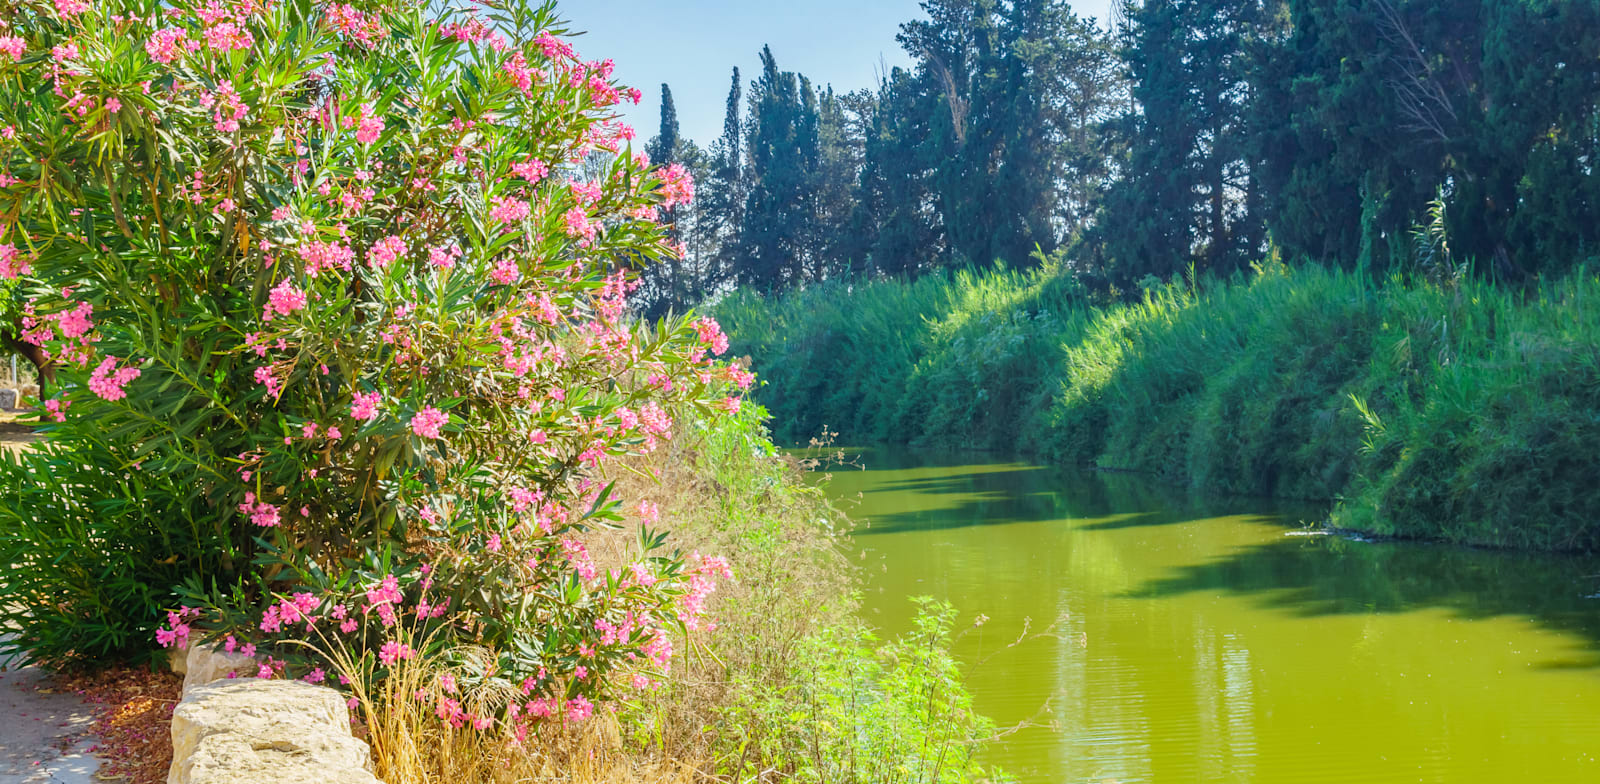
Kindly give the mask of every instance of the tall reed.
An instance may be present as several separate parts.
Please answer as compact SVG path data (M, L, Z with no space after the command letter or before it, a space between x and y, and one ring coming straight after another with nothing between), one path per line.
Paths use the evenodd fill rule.
M1600 450L1591 449L1600 433L1600 279L1588 269L1525 291L1473 279L1428 283L1391 279L1375 283L1355 273L1312 265L1293 269L1270 263L1245 276L1150 286L1134 303L1097 304L1060 269L947 274L914 281L817 286L771 302L744 292L723 302L716 312L765 382L758 394L775 415L775 431L786 440L801 442L825 425L851 440L1022 450L1053 461L1148 472L1195 488L1328 501L1334 524L1383 534L1540 549L1600 549Z

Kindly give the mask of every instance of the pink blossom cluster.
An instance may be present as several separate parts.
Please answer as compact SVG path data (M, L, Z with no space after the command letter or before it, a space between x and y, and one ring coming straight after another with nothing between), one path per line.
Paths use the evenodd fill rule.
M382 117L375 114L375 105L369 101L360 107L360 113L357 123L356 141L363 145L370 145L377 141L385 128L385 121Z
M494 220L507 224L511 224L522 220L530 215L530 206L528 202L514 198L509 197L496 197L489 216Z
M680 204L689 204L694 200L695 187L692 175L679 163L673 163L655 173L662 185L659 190L664 208L671 208Z
M696 320L693 325L701 342L707 345L714 354L720 355L728 350L729 342L717 321L708 317L703 317Z
M536 69L530 68L522 52L514 52L501 67L512 79L520 91L526 95L531 95L532 86L534 82L540 75Z
M716 578L732 579L733 575L731 568L725 558L713 556L705 556L695 553L690 560L698 562L691 571L689 591L681 598L677 617L690 631L702 628L715 629L715 624L704 621L706 600L717 587Z
M591 220L586 212L580 207L573 207L564 213L562 219L564 231L570 236L581 240L583 245L591 244L596 240L598 233L598 226Z
M189 621L200 616L202 612L195 608L184 607L167 613L167 626L157 630L156 635L157 642L164 648L186 648L192 630Z
M0 277L8 279L15 279L30 273L31 267L29 259L11 243L0 244Z
M480 19L475 16L470 16L465 21L457 23L444 23L440 25L441 37L449 38L468 44L487 40L496 51L506 48L506 43L502 37Z
M315 278L322 272L332 270L351 271L355 255L348 245L333 242L313 241L300 247L299 253L305 265L306 274Z
M166 64L172 62L182 55L187 34L187 29L174 27L158 30L145 42L144 47L148 55L156 62Z
M0 38L0 52L9 55L13 62L19 62L26 50L26 43L22 38L15 36L4 36Z
M309 628L317 619L314 611L320 607L322 601L313 594L306 592L296 592L291 598L281 600L267 610L259 624L261 630L270 633L276 633L282 631L284 627L303 622Z
M449 248L437 247L429 249L429 262L433 267L443 270L454 268L462 255L462 251L459 246L453 246Z
M241 24L229 21L221 21L204 29L205 44L214 51L221 53L237 50L249 49L255 45L255 40L253 34Z
M510 168L513 174L526 180L531 183L537 183L549 175L549 166L542 160L535 158L529 158L528 160L512 164Z
M90 10L91 7L87 0L55 0L55 7L58 15L63 19L67 19L78 15Z
M560 542L562 552L572 570L582 579L586 581L594 581L598 576L598 571L589 554L585 545L577 540L565 539Z
M436 440L442 438L441 428L448 423L449 416L433 406L426 406L415 414L410 422L410 427L413 433L423 438Z
M351 418L360 421L369 421L376 418L378 414L378 407L381 401L381 394L375 391L363 393L355 393L352 400L351 411Z
M575 60L577 55L573 47L569 43L562 41L547 31L541 33L534 39L533 44L540 48L546 58L552 60Z
M200 100L201 106L213 109L213 124L217 131L224 133L237 132L240 128L240 121L247 117L249 108L242 100L231 81L223 80L215 93L203 93Z
M263 501L258 501L254 492L246 492L244 501L238 508L240 512L248 515L252 524L265 528L277 527L281 522L281 513L278 507Z
M126 397L125 387L141 375L141 370L134 367L115 368L119 359L113 356L107 355L100 365L93 371L88 383L90 390L100 397L108 401L116 401Z
M43 406L49 417L54 421L59 423L65 421L65 410L71 405L69 400L53 398L44 402Z
M409 249L406 243L400 236L388 236L381 239L369 250L367 258L369 265L376 269L384 269L392 262L404 256Z
M389 640L383 644L379 652L379 660L386 666L391 666L401 660L409 660L416 656L415 650L409 645L393 640Z
M295 285L292 279L286 278L276 286L269 293L268 303L263 307L262 321L269 322L277 315L288 315L294 312L305 308L307 304L307 295Z
M351 38L357 44L368 49L374 48L389 35L389 30L375 14L366 14L350 5L336 3L328 6L324 12L324 19L331 28Z

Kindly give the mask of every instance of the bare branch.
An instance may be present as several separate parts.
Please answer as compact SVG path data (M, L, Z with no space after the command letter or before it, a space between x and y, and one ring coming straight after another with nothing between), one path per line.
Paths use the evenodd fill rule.
M1400 71L1399 76L1386 82L1396 95L1401 111L1409 120L1404 129L1436 137L1440 142L1450 141L1450 129L1459 119L1451 98L1401 14L1390 0L1374 0L1381 15L1378 26L1380 36L1401 51L1394 59Z

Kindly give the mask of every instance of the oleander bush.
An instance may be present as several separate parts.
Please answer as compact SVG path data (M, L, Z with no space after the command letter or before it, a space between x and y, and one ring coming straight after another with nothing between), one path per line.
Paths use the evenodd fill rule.
M578 57L550 3L509 0L454 6L392 2L57 0L0 6L0 166L0 275L19 281L22 339L45 350L61 383L43 407L45 445L7 463L3 538L6 652L51 663L210 641L263 656L260 675L328 678L337 658L346 677L377 685L391 669L424 655L459 667L462 693L516 694L485 714L473 698L434 706L447 723L502 723L520 734L586 719L602 701L657 683L673 658L675 638L703 624L706 598L729 571L723 559L669 548L649 505L624 505L611 480L617 460L653 450L675 434L674 417L735 411L748 374L712 359L726 344L714 321L684 317L649 325L626 317L631 268L673 252L657 216L694 190L681 168L656 169L634 152L613 107L638 95L611 80L611 63ZM601 570L586 548L598 530L626 524L634 537L625 562Z

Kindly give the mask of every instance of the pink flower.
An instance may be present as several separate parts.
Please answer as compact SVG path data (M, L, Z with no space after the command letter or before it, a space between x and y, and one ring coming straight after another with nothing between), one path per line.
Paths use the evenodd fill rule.
M123 387L140 376L141 372L138 368L128 367L113 371L117 362L117 357L108 355L105 359L92 373L89 382L90 390L107 401L115 401L127 397Z
M187 34L186 30L182 28L167 28L155 32L145 43L144 48L152 59L161 63L170 63L182 54L183 48L182 44Z
M525 95L530 95L532 84L538 73L528 67L525 57L521 52L516 52L502 65L502 69L514 80L521 92Z
M366 14L346 4L332 4L325 10L325 19L330 27L354 39L355 42L368 49L376 47L378 43L389 35L389 31L375 14Z
M409 645L390 640L381 647L379 654L380 661L386 666L391 666L401 660L408 660L414 658L416 652Z
M530 159L524 162L513 164L510 169L514 174L532 183L536 183L548 176L549 168L546 163L538 159Z
M398 579L392 574L383 576L378 585L366 590L365 594L368 601L372 606L387 605L395 605L401 603L404 597L398 586Z
M440 247L429 249L429 261L431 265L439 269L450 269L454 267L457 260L461 255L461 251L459 247L446 248Z
M659 509L656 504L648 501L641 501L638 505L637 512L642 522L646 525L656 525L659 521Z
M570 236L576 238L582 238L587 241L593 241L597 235L597 228L589 219L583 209L574 206L563 215L563 221L565 232Z
M20 276L29 274L31 267L29 260L23 257L18 249L12 243L0 244L0 277L14 279Z
M221 133L232 133L240 130L240 123L248 114L249 108L242 100L231 81L224 80L220 83L215 94L202 96L202 106L213 106L213 125Z
M70 406L70 401L59 399L52 399L44 402L44 407L51 419L56 422L65 422L64 410Z
M59 16L64 19L83 13L90 10L90 4L85 0L56 0L55 4L56 10Z
M520 221L530 215L530 207L528 202L508 197L495 197L494 206L490 212L490 217L497 221L508 224Z
M380 393L374 392L354 394L351 410L352 418L361 421L369 421L377 417L379 404L381 399Z
M574 722L581 722L586 720L592 716L593 712L593 705L589 700L581 696L577 696L568 701L567 706L568 719Z
M369 102L362 105L360 112L360 117L356 137L357 142L364 145L368 145L378 140L385 127L385 121L380 117L373 116L374 104Z
M491 279L502 285L510 285L520 279L521 273L516 261L508 257L498 262L490 274Z
M307 295L295 285L292 280L286 278L270 291L267 305L263 309L262 321L271 321L275 315L288 315L298 310L305 308L307 304Z
M438 439L442 437L440 428L448 423L449 418L447 414L431 406L426 406L413 417L410 423L411 430L419 437L430 439Z
M25 52L26 46L22 38L15 36L0 37L0 53L9 54L14 62L19 61Z
M710 346L713 353L719 355L728 350L729 343L718 322L708 317L703 317L693 322L693 326L697 333L700 340Z
M247 49L254 45L255 41L251 32L244 28L231 22L220 22L205 29L204 34L207 46L219 52Z
M662 197L662 207L671 208L679 204L687 204L693 201L695 190L693 178L681 164L674 163L656 172L656 176L662 183L659 193Z
M252 523L259 526L268 528L278 526L281 521L279 508L263 501L258 502L253 492L246 492L245 502L239 505L239 510L243 513L249 515Z
M311 242L299 248L299 254L306 265L306 274L316 277L320 271L334 269L350 270L356 254L347 245L327 242Z
M303 678L306 682L315 684L323 682L327 678L324 672L319 666L312 670Z
M93 307L91 303L81 301L76 308L53 315L63 337L70 339L80 338L89 333L93 328L91 317L93 313Z
M387 236L377 242L368 253L368 263L373 267L379 269L385 269L389 264L407 253L409 249L403 239L397 236Z

